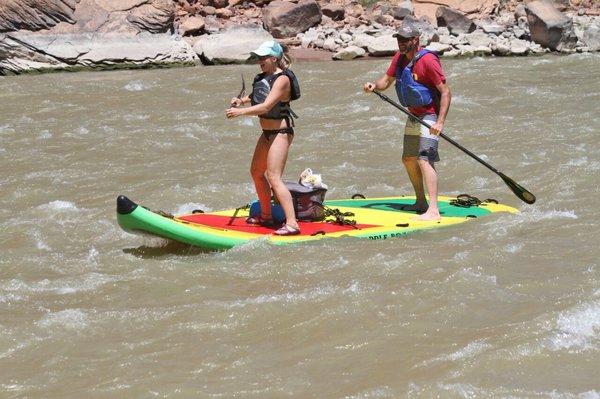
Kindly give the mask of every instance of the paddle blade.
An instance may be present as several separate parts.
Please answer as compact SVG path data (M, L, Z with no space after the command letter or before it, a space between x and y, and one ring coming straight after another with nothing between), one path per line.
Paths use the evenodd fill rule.
M244 76L245 75L241 74L242 86L242 88L237 97L237 98L241 99L245 96L246 92Z
M536 197L530 192L521 186L513 180L507 176L500 172L498 174L516 196L526 203L531 204L535 203Z

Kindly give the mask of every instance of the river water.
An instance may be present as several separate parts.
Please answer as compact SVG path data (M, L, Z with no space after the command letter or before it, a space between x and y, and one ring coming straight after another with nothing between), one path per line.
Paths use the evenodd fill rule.
M123 232L116 223L115 200L119 193L150 207L178 213L197 208L217 210L240 206L255 198L247 169L258 132L257 120L224 118L226 103L240 90L240 72L249 84L257 66L233 66L0 77L0 398L282 398L427 398L431 397L600 398L600 298L598 201L600 182L599 130L600 88L600 55L587 55L443 60L454 97L445 132L538 196L535 205L522 204L498 177L447 143L441 142L440 193L451 195L466 193L519 207L519 215L499 214L457 226L386 241L344 239L281 247L258 242L216 254ZM374 96L362 93L361 85L384 72L390 59L349 62L298 63L294 68L302 83L303 96L294 106L300 118L285 177L292 179L309 166L330 186L328 198L345 198L357 192L371 197L411 194L411 187L400 162L403 115Z

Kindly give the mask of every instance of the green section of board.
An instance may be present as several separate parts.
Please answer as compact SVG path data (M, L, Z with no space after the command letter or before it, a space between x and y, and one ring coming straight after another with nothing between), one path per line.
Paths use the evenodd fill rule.
M402 206L414 204L414 198L400 198L396 199L365 199L343 200L336 200L326 201L325 204L330 207L349 207L382 210L396 212L402 212ZM449 201L439 201L438 205L441 215L447 217L461 217L474 216L479 217L492 213L485 207L485 203L479 206L461 207L450 205Z

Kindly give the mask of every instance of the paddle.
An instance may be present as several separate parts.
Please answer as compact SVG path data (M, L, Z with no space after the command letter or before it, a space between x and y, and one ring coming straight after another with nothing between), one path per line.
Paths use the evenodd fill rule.
M246 93L245 82L243 74L241 74L242 84L242 88L236 98L240 99L240 100L244 97ZM232 105L232 107L235 107L235 105Z
M536 197L530 192L501 172L452 139L447 136L443 133L440 133L440 136L464 152L499 176L517 197L528 204L532 204L536 201ZM426 127L430 129L430 125L425 122L421 119L411 114L406 108L392 100L388 97L380 92L374 91L381 99L387 102L409 116L413 118Z

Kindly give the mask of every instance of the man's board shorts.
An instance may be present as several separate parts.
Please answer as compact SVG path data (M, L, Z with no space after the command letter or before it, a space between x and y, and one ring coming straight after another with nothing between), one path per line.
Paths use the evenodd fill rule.
M440 161L438 150L439 136L430 134L429 129L413 118L409 117L405 126L403 148L403 157L416 157L420 159L426 160L432 163ZM427 114L422 118L424 122L430 125L434 124L437 119L437 115Z

